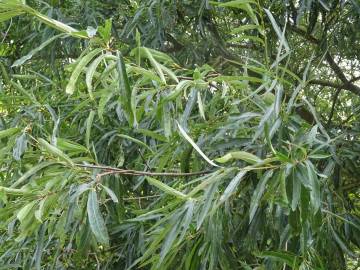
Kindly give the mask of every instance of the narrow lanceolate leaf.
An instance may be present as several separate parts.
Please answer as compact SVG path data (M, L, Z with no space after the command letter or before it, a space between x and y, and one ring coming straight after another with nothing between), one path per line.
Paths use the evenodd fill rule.
M114 203L118 203L119 201L116 195L111 189L106 186L102 185L102 187L110 197Z
M206 120L204 109L204 107L201 96L200 91L198 91L197 94L197 100L199 111L200 114L203 119Z
M1 12L0 15L0 23L10 19L16 16L23 14L24 12L20 10L21 11L9 11Z
M285 48L288 53L290 50L290 48L286 40L282 30L281 30L276 22L276 21L272 14L268 9L264 9L269 18L272 25L275 31L278 36L278 37L284 45Z
M19 189L11 188L0 186L0 193L4 193L10 195L19 195L34 194L34 192L29 190L25 190Z
M244 151L239 151L235 152L231 152L221 157L214 160L220 163L225 163L229 161L234 159L237 160L242 160L251 164L256 164L262 162L263 160L252 154Z
M237 187L240 183L244 176L247 172L248 171L240 171L231 181L220 198L220 203L222 203L228 200L229 198L234 192Z
M39 141L39 143L44 149L44 150L53 155L73 166L74 166L74 163L69 156L68 156L59 149L56 147L50 144L45 140L41 138L37 140Z
M27 147L27 137L26 133L22 133L16 140L15 147L14 145L13 152L13 156L15 160L19 161L21 158L22 154L26 151Z
M98 242L107 245L109 245L109 238L106 226L99 207L99 204L96 192L92 189L89 193L88 197L87 206L87 210L88 218L91 230L93 233L95 237Z
M8 128L10 129L2 130L0 132L0 139L1 139L12 136L13 135L19 132L21 130L18 128Z
M291 175L292 177L292 196L291 207L292 211L295 211L300 201L301 187L301 180L295 177L296 174L293 171Z
M177 123L179 130L181 134L193 147L204 159L206 161L211 165L216 167L220 167L216 164L206 156L203 152L191 138L180 125L181 124Z
M264 193L268 180L272 177L273 171L274 170L270 170L269 172L268 170L260 180L252 196L250 205L249 216L249 222L250 224L252 220L255 215L256 212L260 203L260 201Z
M317 177L315 169L312 163L308 160L306 161L305 161L307 169L308 177L311 188L310 196L312 207L313 205L314 214L317 212L320 207L321 203L320 185L318 177Z
M181 199L186 199L187 197L185 194L173 188L158 180L147 176L146 178L149 183L150 184L158 188L164 192L171 195L175 196Z
M296 255L292 253L284 251L264 251L258 256L260 257L264 257L269 258L282 262L286 264L293 269L297 269L297 266L300 260L301 259L298 259Z
M134 115L131 109L131 101L132 91L130 85L129 80L126 69L125 63L123 57L120 52L117 52L117 68L119 76L119 77L120 99L124 110L125 110L128 116L128 118L129 124L132 128L134 124Z
M86 72L86 83L89 95L91 99L94 99L93 92L93 87L92 83L95 72L101 61L105 59L108 56L105 54L103 54L99 56L91 63Z
M122 138L127 139L146 148L151 152L153 152L153 150L147 145L143 142L137 139L124 134L117 134L117 136Z
M48 165L56 164L53 162L43 162L34 166L20 177L15 183L11 185L11 188L14 188L18 186L24 182L33 175L44 168L50 166Z
M66 36L66 34L60 34L50 38L44 42L39 46L32 50L26 55L15 61L12 65L12 67L17 67L23 65L26 61L30 60L33 56L34 55L43 49L48 45L58 38Z
M95 111L92 110L89 115L86 121L86 127L85 140L86 146L89 150L90 146L90 142L91 130L92 127L95 114Z
M16 216L19 221L22 222L26 219L27 215L30 214L31 211L36 203L36 201L32 201L34 202L31 202L27 204L18 212Z
M28 13L34 16L39 20L51 27L56 29L60 31L71 35L72 36L79 38L88 38L86 31L79 31L72 27L68 25L54 19L48 17L33 9L28 6L25 6Z
M160 78L163 83L166 84L166 82L165 77L160 64L157 62L151 53L147 48L143 48L143 49L145 52L146 56L150 62L153 67L154 67Z
M83 72L84 71L86 66L96 55L100 53L103 49L99 48L97 48L86 55L81 59L75 68L66 87L66 93L71 95L72 94L74 93L75 89L76 83L82 71Z

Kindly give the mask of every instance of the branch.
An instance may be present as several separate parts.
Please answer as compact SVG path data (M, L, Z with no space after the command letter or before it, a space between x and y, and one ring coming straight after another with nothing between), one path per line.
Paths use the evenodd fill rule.
M106 166L97 165L93 165L75 164L76 167L79 167L89 169L99 169L105 171L104 173L99 174L101 178L101 176L112 174L132 175L135 176L159 176L180 177L193 176L200 175L209 174L213 172L209 170L205 171L195 172L189 173L167 172L162 173L142 171L131 170L127 169L123 169Z
M327 126L330 126L331 121L335 110L335 106L337 102L339 94L340 94L341 89L339 88L335 93L333 98L333 102L330 114L329 115L328 121L327 122Z
M359 87L351 82L353 82L353 80L348 80L342 70L332 57L329 52L326 52L325 57L325 58L328 63L330 67L336 75L341 81L343 85L338 85L331 82L327 82L318 80L312 80L311 83L313 84L317 84L325 86L333 87L334 88L347 90L359 96L360 96L360 87ZM308 34L303 30L293 25L290 25L289 29L298 34L313 44L319 46L321 42L320 40L313 36Z

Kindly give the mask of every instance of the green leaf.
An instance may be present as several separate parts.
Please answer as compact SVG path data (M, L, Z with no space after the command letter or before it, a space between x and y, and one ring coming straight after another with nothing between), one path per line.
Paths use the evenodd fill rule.
M181 127L179 123L177 123L180 133L193 147L204 159L206 161L211 165L216 167L220 167L219 166L209 159L203 152L196 144L187 134L183 128Z
M101 48L97 48L92 51L81 58L77 65L72 73L68 83L66 87L66 93L71 95L74 93L75 89L76 83L82 71L83 72L84 71L87 64L98 54L104 50Z
M101 96L99 101L98 110L98 116L100 120L101 123L104 124L104 119L103 115L105 110L106 103L107 104L113 96L113 92L109 91L102 91Z
M151 177L147 176L146 177L146 178L149 183L150 184L158 188L164 192L168 194L172 195L183 200L188 198L187 197L187 196L181 192Z
M111 189L106 186L102 185L102 187L110 197L114 203L118 203L119 201L116 195Z
M0 186L0 193L3 193L1 192L11 195L19 195L34 194L34 192L29 190L17 189L11 188Z
M108 43L110 41L111 37L112 23L112 19L107 19L104 26L99 26L97 30L101 37L104 41L106 43Z
M153 152L153 150L147 145L143 142L137 139L124 134L117 134L116 136L126 139L127 139L146 148L151 152Z
M17 67L23 65L26 61L30 60L33 56L55 40L61 37L65 37L67 35L65 34L58 34L60 35L56 35L50 38L44 42L39 46L32 50L26 55L15 61L12 65L12 67Z
M109 238L106 226L101 213L100 210L96 192L94 190L90 190L88 195L87 208L88 219L90 226L91 230L93 233L95 237L98 242L107 246L109 245Z
M273 174L273 170L268 170L270 171L266 171L266 172L257 185L256 189L255 189L251 199L250 205L249 216L249 223L251 223L260 203L260 201L265 191L266 185L268 181L272 176Z
M89 95L92 100L94 100L93 92L93 88L92 81L96 70L99 65L107 56L106 54L103 54L99 56L91 63L86 72L86 83Z
M234 159L238 160L242 160L251 164L256 164L262 162L263 160L252 154L244 151L235 151L237 152L232 152L228 153L222 157L216 159L214 160L220 163L225 163L229 161Z
M234 191L240 183L243 178L247 172L247 171L243 170L245 171L241 171L234 177L226 188L225 190L220 198L220 203L222 203L228 200L230 196L234 193Z
M300 200L301 190L301 180L296 178L294 173L293 171L291 175L292 177L292 198L291 205L292 211L295 211L298 205Z
M0 132L0 139L1 139L12 136L13 135L19 132L22 129L16 128L8 128L10 129L2 130Z
M269 10L265 8L266 9L264 9L266 13L269 18L272 25L279 39L280 39L286 50L288 53L290 50L290 48L286 40L282 30L281 31L275 19L272 14Z
M37 202L38 201L34 201L27 204L22 208L20 210L17 214L16 216L18 220L22 223L23 223L25 219L26 219L29 214L33 214L30 212L32 211L34 207Z
M144 50L146 56L158 74L161 80L165 85L166 83L166 82L164 74L160 64L157 62L151 53L149 49L143 47L142 50Z
M200 114L203 119L206 120L204 109L204 106L202 100L200 91L197 91L197 100L199 111Z
M261 257L270 258L281 262L286 264L293 269L297 269L300 259L294 254L286 251L265 251L258 255Z
M16 140L15 146L13 149L13 156L15 160L19 161L21 158L22 154L26 151L27 147L27 137L26 133L22 133Z
M43 162L34 166L20 177L15 183L11 185L11 188L14 188L18 186L24 182L33 175L44 168L57 163L53 162Z
M67 162L69 165L74 166L74 163L71 158L61 151L61 150L54 146L50 144L46 141L44 139L40 138L41 139L38 139L40 145L49 153L62 160Z
M320 186L319 180L316 174L315 168L314 167L312 163L308 160L305 161L306 164L308 176L309 181L311 189L310 196L312 207L313 205L314 214L318 211L321 205L321 201Z
M85 141L87 149L90 149L90 143L91 131L94 119L95 113L95 111L91 110L89 115L86 121L86 126Z
M128 121L130 126L133 127L135 122L134 115L136 115L137 114L132 111L131 100L132 96L132 92L129 81L124 60L123 57L119 51L117 53L117 68L119 76L119 77L120 99L123 107L126 112L128 116Z

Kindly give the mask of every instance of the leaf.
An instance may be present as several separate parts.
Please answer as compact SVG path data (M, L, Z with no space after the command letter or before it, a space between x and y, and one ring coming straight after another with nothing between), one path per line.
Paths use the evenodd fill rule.
M195 204L195 200L194 200L190 198L190 200L189 198L184 206L185 210L186 208L186 213L182 221L182 231L180 235L178 240L178 244L180 244L184 238L188 229L190 226L192 220Z
M301 190L301 180L296 178L294 172L292 172L292 200L291 205L292 211L295 211L298 205L300 200Z
M269 18L272 25L278 37L284 45L285 48L288 53L290 50L289 46L286 40L282 30L281 31L279 27L276 22L276 21L273 16L271 12L267 9L266 8L264 9L266 13Z
M348 255L353 258L358 258L358 256L354 253L346 242L340 236L334 229L330 223L329 224L330 230L333 236L333 237L336 242L344 252Z
M142 49L144 50L146 56L150 62L153 67L154 67L160 78L163 83L166 84L166 82L165 77L160 64L157 62L149 50L149 49L143 47Z
M70 95L72 95L73 94L75 90L75 86L78 79L82 71L84 71L86 65L98 54L104 50L102 48L98 48L96 49L95 49L86 55L81 58L77 65L72 73L68 83L66 87L66 93Z
M228 153L222 157L216 159L214 160L220 163L225 163L229 161L234 159L238 160L242 160L247 162L251 164L256 164L262 162L263 160L252 154L244 151L235 151L237 152L232 152Z
M201 97L200 91L197 91L197 100L199 111L200 114L203 119L206 120L206 117L205 116L203 103Z
M187 196L181 192L165 184L164 183L153 178L148 176L146 176L146 178L149 183L150 184L158 188L164 192L168 194L172 195L183 200L188 198L187 197Z
M31 8L27 6L23 6L25 7L27 12L34 16L41 21L51 27L75 37L80 38L88 38L86 31L79 31L61 22L54 19L50 18Z
M315 168L314 167L312 163L308 160L305 161L306 164L308 176L309 181L311 189L310 196L312 207L313 205L314 215L319 209L321 204L321 200L320 187L319 180L316 174Z
M67 35L65 34L58 34L60 35L56 35L50 38L44 42L39 46L32 50L26 55L17 60L13 63L11 67L17 67L23 65L26 61L30 60L33 56L55 40L61 37L65 37Z
M24 11L18 10L14 11L10 10L12 11L1 11L0 14L0 23L10 19L16 16L18 16L24 13Z
M235 1L230 1L223 3L219 4L219 6L224 7L229 7L238 8L244 10L256 25L260 24L259 23L253 9L250 4L254 4L257 5L257 3L255 1L251 0L233 0Z
M39 207L34 213L35 218L41 223L42 223L42 217L44 212L44 208L47 198L42 199L39 203Z
M57 146L59 149L71 152L81 153L85 153L88 152L88 149L80 144L77 143L66 139L60 138L58 138L57 141Z
M234 177L226 188L225 190L220 198L220 203L222 203L228 200L233 193L234 191L240 183L243 178L247 172L247 171L243 170L245 171L241 171Z
M117 134L116 136L126 139L127 139L146 148L151 152L153 152L153 150L147 145L143 142L137 139L124 134Z
M32 191L20 189L9 188L7 187L0 186L0 193L4 192L5 193L11 195L19 195L34 194L34 192Z
M268 181L272 176L273 174L273 170L268 170L270 171L266 171L266 172L257 185L257 186L253 193L250 204L249 217L249 223L251 223L260 203L260 201L262 197L266 187L266 185Z
M107 186L101 185L106 192L110 197L114 203L118 203L119 201L115 193L109 188Z
M26 133L22 133L16 140L15 146L13 149L13 156L15 160L19 161L21 158L22 154L26 151L27 147L27 137Z
M92 127L95 114L95 111L91 110L89 115L86 121L86 126L85 141L87 149L90 149L90 143L91 129Z
M219 166L209 159L196 144L187 134L184 130L180 125L181 124L177 123L179 130L181 134L193 147L204 159L206 161L211 165L216 167L220 167Z
M124 110L125 110L127 114L129 119L128 120L130 126L133 127L134 123L134 112L133 114L132 109L131 102L132 92L127 74L125 65L124 60L120 52L118 50L117 55L117 68L119 76L119 77L120 99Z
M53 162L43 162L34 166L20 177L15 183L11 185L11 188L14 188L20 185L21 184L33 175L37 173L39 171L46 167L51 166L49 165L56 164Z
M113 92L109 91L103 91L100 98L98 108L98 116L100 120L101 123L104 124L104 118L103 116L106 104L108 103L113 96Z
M91 230L93 233L97 241L107 246L109 245L109 238L106 226L101 213L100 210L96 192L94 190L90 190L88 195L87 208L88 219L90 226Z
M86 72L86 80L85 80L90 98L94 101L94 97L92 92L93 88L92 83L93 77L97 68L99 65L107 56L106 54L103 54L99 56L91 63Z
M27 204L22 208L20 210L17 214L16 216L18 220L22 223L24 222L24 221L30 213L31 211L34 207L37 202L38 201L33 201Z
M263 257L270 258L277 260L286 264L290 267L294 269L298 269L296 268L299 262L297 261L298 259L296 255L292 253L285 251L263 251L259 256L259 257Z
M174 81L177 83L179 83L179 81L175 73L171 70L164 66L160 64L159 64L161 69Z
M107 43L110 41L111 37L112 23L112 19L107 19L104 26L99 26L98 28L98 32L106 44Z
M0 132L0 139L1 139L12 136L13 135L19 132L22 129L16 128L8 128L10 129L2 130Z
M173 244L176 238L179 233L179 222L172 226L172 227L170 231L167 235L161 249L158 265L159 268L164 259L172 247Z
M74 166L74 163L69 156L68 156L59 149L56 147L50 144L46 141L44 139L40 138L41 139L38 139L40 145L49 153L63 160L64 161L66 161L69 165Z

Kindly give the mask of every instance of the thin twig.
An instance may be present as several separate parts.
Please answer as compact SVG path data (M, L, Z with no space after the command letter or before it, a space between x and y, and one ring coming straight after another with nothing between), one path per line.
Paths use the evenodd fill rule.
M214 172L209 170L189 173L167 172L162 173L158 172L154 172L140 171L124 169L117 168L106 166L97 165L93 165L75 164L75 166L84 168L93 169L100 169L105 171L106 172L102 173L100 177L104 175L117 174L127 175L140 176L162 176L177 177L181 177L192 176L208 174Z

